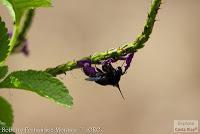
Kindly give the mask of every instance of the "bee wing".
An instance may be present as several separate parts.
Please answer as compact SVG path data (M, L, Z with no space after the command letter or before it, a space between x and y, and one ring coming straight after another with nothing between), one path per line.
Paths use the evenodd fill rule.
M102 85L110 85L110 82L108 77L104 76L100 76L96 77L91 77L84 79L90 81L94 81L99 84Z
M84 80L91 81L96 81L100 79L100 77L89 77Z

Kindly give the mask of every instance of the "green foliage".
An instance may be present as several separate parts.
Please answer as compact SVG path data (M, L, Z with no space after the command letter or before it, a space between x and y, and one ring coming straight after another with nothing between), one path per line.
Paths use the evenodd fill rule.
M3 57L0 56L0 64L3 64L3 61L10 55L12 51L15 46L15 45L19 45L23 40L27 30L29 26L28 25L32 23L30 21L29 24L26 24L26 20L23 24L22 21L23 20L22 18L26 12L32 9L39 7L47 7L51 6L51 0L0 0L0 3L4 4L9 10L11 14L12 18L13 16L14 26L13 35L10 42L9 41L9 45L7 45L8 49L8 51L6 51L6 54L2 53L4 54ZM5 34L5 32L2 33ZM23 39L22 37L23 35Z
M10 74L0 83L0 88L11 88L22 89L32 91L44 97L46 97L54 101L59 104L70 107L73 105L73 100L68 91L62 82L51 75L45 72L39 71L30 70L26 71L17 71Z
M11 106L4 98L0 96L0 121L4 122L5 123L7 127L11 127L13 123L13 111Z
M4 22L1 20L1 16L0 19L0 64L2 64L2 63L6 58L9 52L9 45L8 47L9 41L9 36L7 32L7 29Z
M19 24L22 17L24 13L27 9L31 9L39 7L47 7L51 6L51 0L0 0L0 2L7 6L10 11L11 15L12 15L13 19L16 23L17 24Z
M0 66L0 80L5 77L8 72L8 66Z
M0 134L14 134L16 133L12 132L11 128L5 125L7 124L1 121L0 122Z
M36 71L32 70L24 71L19 71L13 72L0 82L0 88L8 88L21 89L34 92L42 96L53 100L57 103L66 106L71 107L73 104L73 100L69 93L67 89L62 82L53 76L58 75L70 70L78 68L77 61L70 61L65 64L60 65L54 68L50 68L45 71ZM14 24L13 36L10 41L5 24L0 17L0 65L1 65L10 54L14 48L21 44L26 38L26 34L31 24L34 13L34 9L38 7L47 7L51 6L52 0L0 0L0 2L7 6L13 18ZM135 41L127 44L123 46L116 49L112 49L105 52L97 53L84 58L91 60L93 64L97 64L106 59L119 57L134 52L138 49L142 48L146 42L149 38L154 26L156 16L160 6L162 0L153 0L143 31ZM13 119L11 106L2 98L0 98L0 131L2 127L11 127ZM0 66L0 80L6 76L8 69L6 66Z

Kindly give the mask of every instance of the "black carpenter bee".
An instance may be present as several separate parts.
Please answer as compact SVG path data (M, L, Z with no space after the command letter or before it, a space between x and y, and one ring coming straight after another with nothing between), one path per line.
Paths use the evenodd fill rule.
M121 67L117 67L116 69L110 64L112 63L107 63L109 64L103 64L102 66L102 70L96 67L97 73L92 77L86 78L86 80L93 81L94 81L99 84L104 86L109 85L111 85L118 88L121 95L123 99L125 99L122 93L120 88L119 83L121 76L125 73L123 72Z
M128 55L122 56L118 59L116 59L110 58L101 63L102 67L102 69L97 68L92 66L92 61L90 60L81 60L77 62L77 65L83 69L83 71L88 78L85 80L94 81L99 84L104 86L107 85L111 85L118 88L120 92L123 99L124 99L124 97L120 89L119 84L119 83L121 76L125 74L130 66L132 60L134 55L134 53L129 53ZM115 69L112 65L112 63L119 61L117 60L124 60L126 64L125 63L124 70L123 72L122 67L123 65L116 68Z

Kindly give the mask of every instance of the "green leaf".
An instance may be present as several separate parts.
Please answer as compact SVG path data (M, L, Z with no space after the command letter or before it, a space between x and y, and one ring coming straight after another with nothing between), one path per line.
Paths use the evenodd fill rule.
M0 63L1 65L6 58L9 52L9 44L10 40L9 42L9 36L7 32L7 29L4 22L1 20L1 16L0 19Z
M0 0L0 4L1 3L7 7L14 21L15 21L15 13L13 9L12 4L8 1L10 0Z
M4 4L9 10L12 16L14 21L18 24L20 22L21 18L26 10L29 9L31 9L39 7L50 7L52 2L52 0L0 0L0 2Z
M9 127L5 125L7 124L1 121L0 122L0 134L15 134L15 133L11 131L13 130Z
M0 80L5 77L8 72L8 66L0 66Z
M0 96L0 121L4 122L6 125L6 126L11 127L13 123L13 111L11 106L4 98Z
M46 97L54 101L59 104L70 107L73 105L73 100L68 91L64 85L60 80L45 72L41 71L27 70L29 71L17 71L10 74L0 83L0 88L11 88L22 89L32 91L44 97Z

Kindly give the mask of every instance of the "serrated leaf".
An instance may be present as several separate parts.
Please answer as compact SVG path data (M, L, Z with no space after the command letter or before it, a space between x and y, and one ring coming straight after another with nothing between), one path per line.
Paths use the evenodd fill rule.
M69 93L67 89L64 85L60 80L45 72L41 71L27 70L29 71L17 71L10 74L0 83L0 88L11 88L22 89L32 91L40 95L41 96L46 97L62 105L67 106L69 107L73 105L73 100Z
M5 77L8 72L8 66L0 66L0 80Z
M0 80L5 77L8 72L8 66L0 66Z
M7 7L9 10L14 21L16 21L16 23L20 23L19 22L24 13L27 9L31 9L39 7L47 7L51 6L52 0L0 0L0 2L7 6Z
M9 36L7 32L7 29L4 22L1 20L1 16L0 19L0 64L2 64L2 63L6 58L9 52L9 44L10 40L9 42Z
M4 98L0 96L0 121L4 122L6 125L6 126L11 127L13 123L13 111L11 106Z

